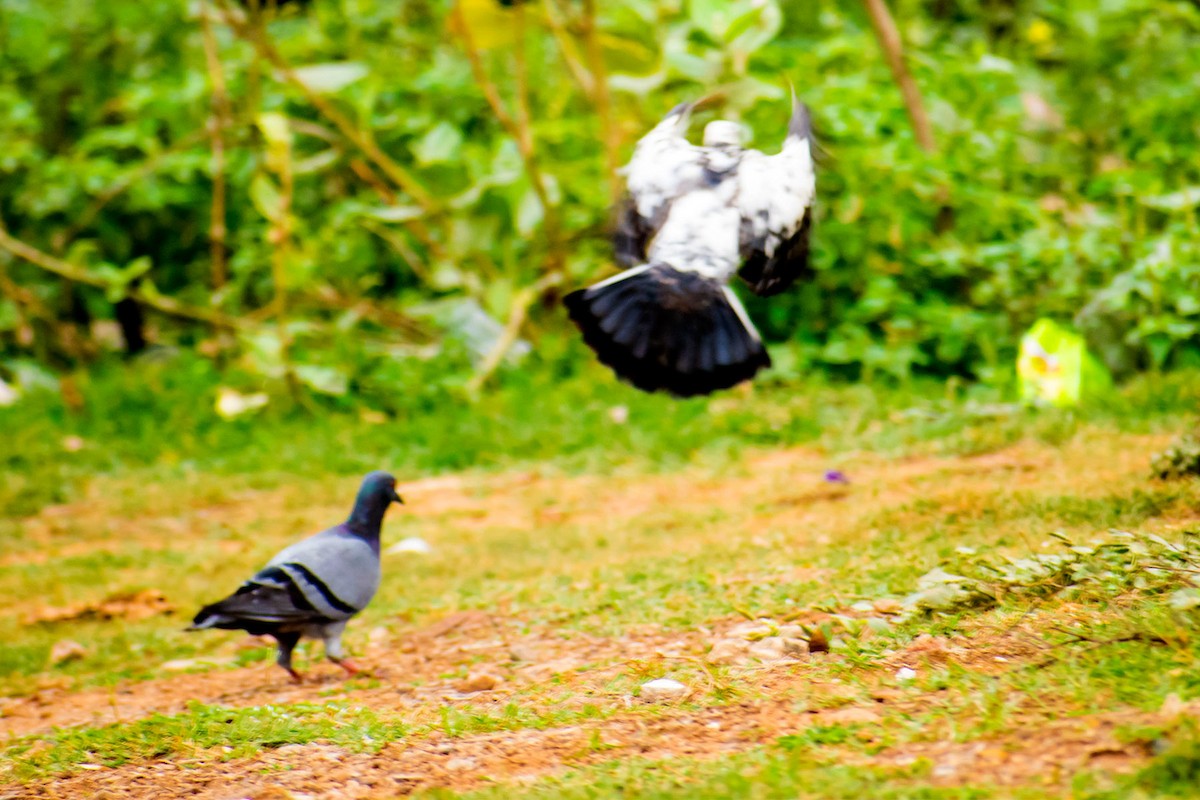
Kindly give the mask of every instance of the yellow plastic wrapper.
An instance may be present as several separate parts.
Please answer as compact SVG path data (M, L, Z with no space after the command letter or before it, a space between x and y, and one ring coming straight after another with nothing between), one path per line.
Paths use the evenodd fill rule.
M1111 376L1103 364L1087 350L1085 342L1080 335L1048 319L1041 319L1022 337L1017 364L1017 372L1022 400L1027 403L1065 407L1077 405L1088 399L1104 393L1112 387Z

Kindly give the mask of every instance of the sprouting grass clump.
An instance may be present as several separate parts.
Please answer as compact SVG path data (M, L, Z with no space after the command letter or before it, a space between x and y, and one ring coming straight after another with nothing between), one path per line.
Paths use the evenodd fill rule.
M1152 461L1151 467L1153 476L1162 480L1170 480L1193 476L1200 476L1200 433L1193 432L1182 435L1164 451L1155 455Z

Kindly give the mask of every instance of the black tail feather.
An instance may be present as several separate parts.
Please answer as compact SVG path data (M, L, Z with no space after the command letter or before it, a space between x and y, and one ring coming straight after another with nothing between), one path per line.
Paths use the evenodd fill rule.
M708 394L751 378L758 370L771 364L757 333L749 326L725 288L717 281L661 264L636 268L616 278L567 295L563 301L586 342L617 375L643 391L666 391L681 397Z

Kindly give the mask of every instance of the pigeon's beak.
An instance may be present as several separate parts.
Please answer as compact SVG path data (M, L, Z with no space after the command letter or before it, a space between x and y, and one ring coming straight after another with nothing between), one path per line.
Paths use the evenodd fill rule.
M393 495L392 500L397 503L404 504L404 500L398 493L394 488L393 490Z

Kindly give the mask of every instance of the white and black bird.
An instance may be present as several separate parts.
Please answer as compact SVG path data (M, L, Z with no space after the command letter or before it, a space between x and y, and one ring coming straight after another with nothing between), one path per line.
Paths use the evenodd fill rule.
M563 301L587 343L618 376L645 391L663 390L682 397L707 394L747 380L771 362L759 335L729 284L737 274L759 295L774 295L786 289L798 278L809 275L809 238L815 181L810 111L792 95L792 115L780 154L770 156L741 146L741 126L721 119L707 124L701 147L685 139L691 112L698 102L678 105L638 143L626 171L628 194L619 213L614 243L617 258L630 269L585 289L569 293Z
M382 519L392 502L404 503L396 490L396 478L380 470L365 476L348 520L283 549L231 596L202 608L188 630L215 628L247 631L253 635L269 635L278 642L277 662L297 683L302 678L292 665L292 652L302 637L323 639L326 656L352 676L360 670L343 652L340 638L348 620L364 609L377 591L381 579L380 540Z

